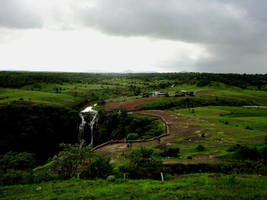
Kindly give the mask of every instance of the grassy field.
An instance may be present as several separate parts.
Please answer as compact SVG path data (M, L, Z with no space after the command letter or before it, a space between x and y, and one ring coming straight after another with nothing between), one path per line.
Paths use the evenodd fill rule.
M265 108L252 108L240 107L218 106L208 106L206 107L199 107L191 109L183 109L177 110L175 111L179 113L188 116L198 117L208 119L214 119L219 121L220 122L224 121L225 123L227 120L229 126L234 127L244 128L252 130L267 130L267 109Z
M267 177L261 177L254 175L241 175L203 174L190 174L172 178L174 179L163 182L152 180L118 180L112 183L104 180L79 180L75 179L64 181L58 181L29 185L21 185L0 187L0 199L5 200L18 200L25 199L38 200L43 199L50 200L54 199L63 200L82 199L86 200L97 199L119 199L123 200L130 199L170 199L168 200L177 199L225 199L254 199L267 199L267 193L266 189L267 181Z
M195 84L173 84L173 81L165 80L158 80L151 77L143 80L129 76L130 77L119 77L107 76L99 77L100 75L72 74L43 74L43 80L41 74L30 74L27 76L21 78L19 74L14 77L14 81L22 81L23 85L20 86L18 82L16 87L0 87L0 104L9 104L15 101L26 101L38 104L52 105L72 107L86 101L91 102L101 99L104 99L108 102L119 102L130 101L142 98L142 93L151 93L155 91L162 91L171 94L181 90L193 91L196 93L196 97L191 97L193 104L210 105L267 105L267 92L253 89L242 89L239 87L231 86L217 82L212 82L207 86L200 87ZM156 98L153 102L149 102L140 107L140 109L165 109L181 105L186 97L171 97L167 98L162 97ZM27 79L36 77L40 79L29 81L27 83ZM69 78L73 76L70 80L66 79L60 80L63 78ZM50 79L45 76L52 76ZM53 81L49 80L53 77ZM6 80L11 81L10 78ZM76 81L80 78L79 82Z
M33 84L24 86L20 88L12 89L14 88L0 88L0 104L10 104L16 101L24 101L31 102L37 104L42 104L46 105L59 106L72 107L84 101L94 101L98 99L103 99L117 95L119 88L115 86L111 85L89 84L81 84L77 83L73 84L66 83L58 84L51 84L42 83L38 84Z
M0 91L0 103L3 104L8 104L12 103L16 101L25 101L40 104L51 105L62 106L60 105L66 106L70 106L74 104L81 99L77 98L79 97L76 98L70 95L64 94L58 94L50 92L38 91L25 90L21 89L17 89L1 88Z
M191 91L195 92L196 96L192 97L157 97L154 101L145 103L140 109L168 109L174 107L183 107L188 106L193 107L197 106L218 105L232 105L230 106L239 105L267 105L267 92L264 91L248 90L241 89L236 87L222 86L198 87L194 85L181 85L179 86L167 88L161 91L166 92L170 94L175 94L176 91L184 90ZM185 102L185 99L189 99L188 103Z
M199 107L191 109L178 109L172 110L173 113L178 115L177 123L188 125L195 125L199 129L188 136L178 138L173 141L172 145L181 148L181 157L173 160L187 160L187 156L192 156L194 161L205 162L207 158L212 160L217 158L224 157L233 153L226 151L232 146L236 144L244 144L259 148L264 144L264 138L267 133L267 109L263 108L246 108L240 107L218 106L209 106L205 107ZM200 151L195 148L200 144L206 148L202 151Z
M72 107L80 104L86 101L91 102L96 101L100 99L104 99L108 102L119 102L130 101L142 98L142 92L149 93L158 90L172 94L181 90L194 91L197 96L188 98L192 101L190 106L205 105L267 105L267 92L263 91L244 89L215 82L209 86L199 87L195 84L177 84L175 85L162 80L159 82L158 80L148 81L142 81L137 79L117 78L102 80L101 83L90 83L64 82L56 83L36 82L31 84L27 84L20 87L12 88L0 88L0 104L9 104L16 101L25 101L40 104L62 106ZM139 109L166 109L179 106L181 107L187 97L160 97L151 102L146 103ZM158 86L163 83L168 86L164 86L161 90ZM139 89L140 94L136 96L137 89ZM153 85L157 86L157 88L153 89Z

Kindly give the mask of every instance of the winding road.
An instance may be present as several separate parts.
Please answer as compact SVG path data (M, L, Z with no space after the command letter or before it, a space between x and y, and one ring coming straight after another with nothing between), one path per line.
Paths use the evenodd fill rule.
M148 115L152 116L157 117L163 121L166 127L166 130L168 135L164 137L163 136L160 140L156 139L155 139L151 141L138 142L134 143L131 144L132 147L139 146L147 146L155 144L170 144L173 139L181 137L190 135L195 132L198 128L197 126L191 125L187 125L183 123L180 123L179 118L179 116L172 113L168 111L156 110L146 110L144 111L139 111L129 113L131 114L135 114ZM94 151L103 155L109 155L113 157L119 153L126 152L130 150L129 146L128 148L126 144L127 143L116 143L112 144L109 144L105 145L100 148L99 148Z

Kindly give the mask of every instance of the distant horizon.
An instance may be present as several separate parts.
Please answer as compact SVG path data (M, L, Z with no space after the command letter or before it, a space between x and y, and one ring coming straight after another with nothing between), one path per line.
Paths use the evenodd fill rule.
M176 73L197 73L202 74L200 73L217 74L236 74L245 75L243 74L252 75L267 75L267 73L243 73L225 72L200 72L188 71L174 72L176 71L170 72L158 72L154 71L154 72L141 71L123 72L114 72L110 71L102 72L92 71L88 72L84 71L42 71L24 70L0 70L0 72L28 72L50 73L80 73L97 74L159 74Z

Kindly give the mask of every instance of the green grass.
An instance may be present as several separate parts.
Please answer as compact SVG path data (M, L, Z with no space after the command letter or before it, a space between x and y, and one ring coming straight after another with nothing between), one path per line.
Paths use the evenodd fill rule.
M94 90L107 89L105 88L112 89L116 87L112 85L90 84L84 84L76 83L72 84L68 83L57 84L53 84L37 83L39 84L27 85L21 88L19 88L25 90L40 91L38 90L45 92L56 93L56 88L61 88L60 92L64 94L73 95L76 93L80 95L84 94L85 93L89 91L87 90Z
M198 127L198 131L194 132L188 136L178 138L172 142L173 146L179 147L181 150L181 157L177 160L186 160L188 156L192 156L205 155L210 155L215 158L222 157L231 153L227 152L227 149L234 144L245 144L258 147L264 143L264 136L267 135L267 109L261 108L248 108L240 107L218 106L209 106L205 107L199 107L192 109L180 109L172 110L172 112L186 119L182 121L177 120L177 123L194 125ZM205 147L205 151L200 152L195 149L200 144ZM204 158L199 160L205 161L205 156L201 156ZM200 137L204 133L206 137Z
M143 97L139 96L132 96L132 94L128 87L131 85L142 88L142 91L150 92L155 91L148 88L148 86L141 82L134 79L132 80L120 79L116 79L109 80L105 83L101 84L69 83L65 82L61 83L50 83L38 82L15 89L5 88L0 88L0 104L7 104L22 99L29 102L40 104L66 106L71 107L87 100L91 102L101 99L105 99L109 102L119 102L135 100ZM248 90L241 89L237 87L228 86L223 84L216 84L211 86L199 87L192 85L184 84L182 85L178 85L174 87L168 87L162 90L163 91L172 94L183 89L196 92L196 97L190 97L193 104L189 106L206 105L267 105L267 91ZM184 107L184 101L186 97L161 97L154 100L154 101L145 103L140 109L163 109L175 107Z
M118 180L113 183L108 182L104 180L79 180L75 179L64 181L58 181L27 185L20 185L0 187L0 199L4 200L16 200L27 199L38 200L42 199L47 200L58 199L62 200L81 199L99 199L103 200L110 199L119 199L123 200L130 199L181 199L246 199L267 199L267 193L266 189L267 179L265 176L261 177L254 175L236 175L206 174L191 174L177 177L173 180L162 182L154 180Z
M91 84L84 84L76 83L72 84L68 83L56 84L48 83L50 84L42 83L34 83L36 84L27 85L20 88L15 89L11 88L0 88L0 104L10 104L16 101L25 101L30 102L36 104L51 105L55 106L72 107L86 101L95 101L102 98L103 99L110 97L118 96L119 92L118 91L120 87L115 86L111 85Z
M207 98L213 98L217 97L218 99L220 98L231 97L234 99L246 98L248 100L256 104L267 105L267 92L265 91L261 91L253 90L243 89L236 87L230 86L220 83L216 83L215 85L202 87L198 87L195 85L186 85L188 84L179 85L175 87L170 87L163 90L161 91L167 92L171 94L175 94L176 91L184 90L197 92L195 93L198 95Z
M200 106L217 105L227 106L227 105L231 106L240 105L267 105L267 91L262 91L243 89L236 87L229 86L222 84L212 86L198 87L195 85L190 85L185 84L181 85L178 85L174 87L169 87L160 91L167 92L170 94L175 94L176 91L184 90L191 91L195 92L196 96L194 97L186 96L188 97L159 97L152 101L153 102L148 102L139 108L141 109L167 109L175 107L180 108L189 106L192 107ZM184 103L185 99L190 99L190 103Z
M243 129L259 130L266 131L267 129L267 109L263 108L251 108L227 106L209 106L205 107L199 107L191 109L181 109L174 111L174 112L182 114L188 116L196 117L208 120L215 120L218 126L225 126L227 123L227 127L231 126L232 127L237 127Z
M75 101L78 101L78 98L74 98L73 96L65 94L59 94L48 92L38 91L34 91L18 89L1 88L0 91L0 104L7 104L12 103L15 101L25 101L40 104L52 105L56 105L61 106L61 105L66 106L70 105L75 104Z

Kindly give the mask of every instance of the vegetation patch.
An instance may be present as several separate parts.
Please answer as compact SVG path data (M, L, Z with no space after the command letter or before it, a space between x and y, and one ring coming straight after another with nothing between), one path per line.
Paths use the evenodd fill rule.
M116 111L110 112L105 114L103 111L99 111L99 133L95 135L97 136L96 140L98 144L111 140L120 140L129 139L127 140L148 139L163 134L165 131L165 127L162 121L155 117L138 115L130 115L124 110L118 112Z
M31 185L15 186L6 186L0 188L0 198L7 199L30 199L34 200L45 199L125 199L183 199L209 199L213 200L222 199L266 199L267 197L266 187L267 181L266 177L261 177L254 175L240 175L232 174L228 175L211 173L209 174L191 174L170 178L170 180L163 182L155 180L117 180L114 182L110 182L103 180L98 180L94 181L90 180L80 180L74 179L63 181L54 181Z

